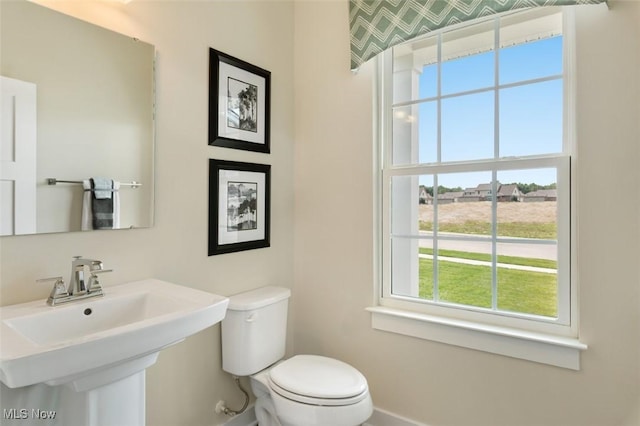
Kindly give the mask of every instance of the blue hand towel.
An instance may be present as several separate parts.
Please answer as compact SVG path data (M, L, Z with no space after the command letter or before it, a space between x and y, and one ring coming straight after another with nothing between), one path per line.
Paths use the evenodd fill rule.
M92 187L94 191L94 195L96 199L111 199L113 192L113 182L111 179L99 177L91 178L92 183Z

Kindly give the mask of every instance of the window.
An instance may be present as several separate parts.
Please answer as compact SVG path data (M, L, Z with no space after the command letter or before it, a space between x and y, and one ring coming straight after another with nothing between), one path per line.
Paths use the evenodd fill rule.
M479 329L492 335L513 335L537 342L554 340L556 346L571 347L573 355L586 348L576 340L575 281L571 275L571 166L572 142L570 86L570 31L563 30L569 20L559 8L538 8L531 11L507 14L443 31L399 45L380 56L380 172L380 274L382 282L378 308L372 308L375 328L392 329L421 338L423 323L447 324L458 329ZM516 356L510 350L494 349L489 342L476 348ZM399 317L411 318L408 332L396 321ZM385 315L396 315L392 326ZM448 343L468 345L455 339ZM576 369L575 356L570 367Z

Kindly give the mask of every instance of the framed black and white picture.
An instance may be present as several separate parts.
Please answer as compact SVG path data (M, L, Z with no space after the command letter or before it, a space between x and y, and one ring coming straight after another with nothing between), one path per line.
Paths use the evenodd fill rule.
M270 165L249 163L210 159L209 170L209 215L208 256L266 247L270 246Z
M211 48L210 49L209 106L209 145L219 146L266 153L270 153L270 72Z

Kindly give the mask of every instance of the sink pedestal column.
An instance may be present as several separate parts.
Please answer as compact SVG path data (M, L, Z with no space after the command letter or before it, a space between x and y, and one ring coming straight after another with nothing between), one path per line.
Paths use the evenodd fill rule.
M68 426L145 426L145 370L110 384L82 392L78 392L65 385L59 386L60 396L60 403L56 415L58 424Z
M159 352L151 354L100 370L64 383L53 382L47 384L56 386L60 398L57 413L59 424L66 426L145 426L145 370L156 362Z

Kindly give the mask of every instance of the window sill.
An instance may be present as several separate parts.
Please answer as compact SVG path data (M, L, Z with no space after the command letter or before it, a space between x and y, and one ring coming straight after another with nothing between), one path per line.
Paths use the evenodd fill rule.
M487 352L541 363L574 370L580 370L580 353L588 347L577 339L531 332L440 317L378 306L366 308L372 315L372 327L375 329Z

